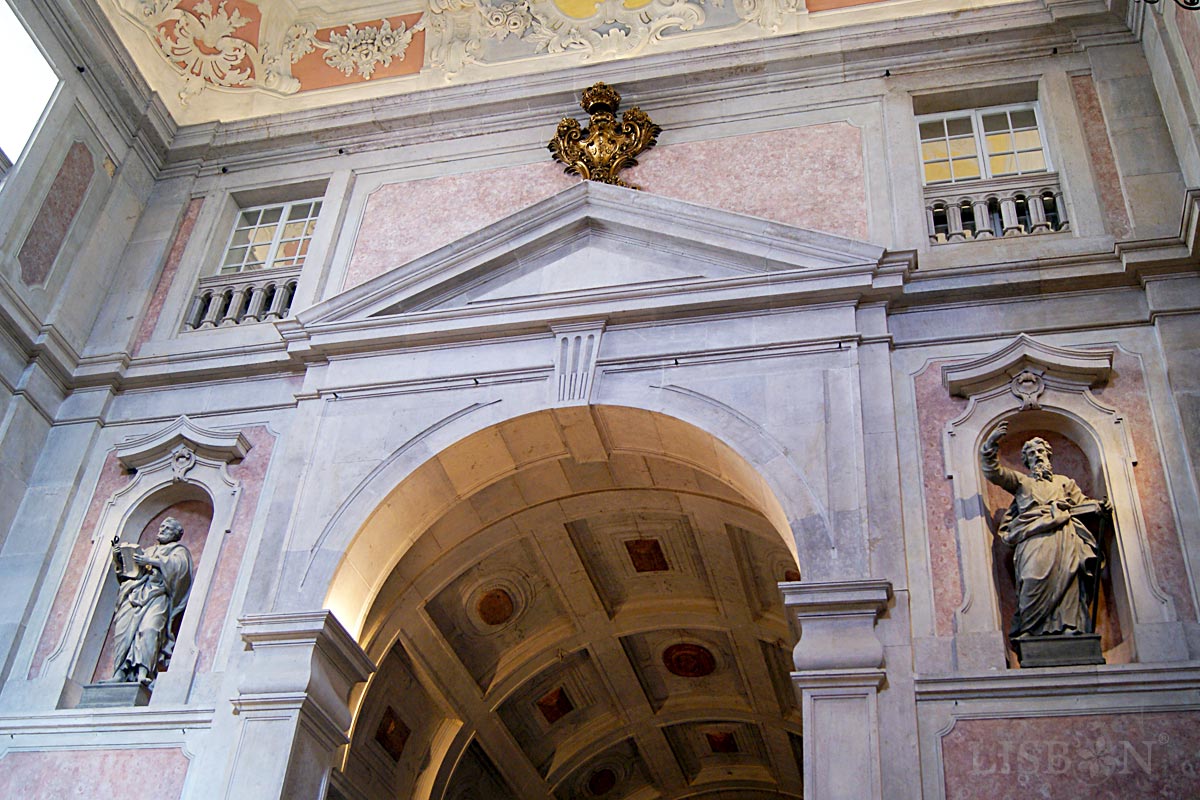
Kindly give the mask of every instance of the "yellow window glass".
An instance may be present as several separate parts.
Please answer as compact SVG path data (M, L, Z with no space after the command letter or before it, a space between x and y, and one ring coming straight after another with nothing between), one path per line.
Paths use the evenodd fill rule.
M1041 151L1033 151L1018 154L1018 162L1021 172L1024 173L1044 170L1046 167L1044 155Z
M980 168L978 160L974 157L965 159L957 159L953 161L953 172L956 180L980 178Z
M1013 133L1017 150L1028 150L1041 149L1041 143L1039 134L1037 130L1024 130Z
M929 161L948 158L946 141L938 141L926 142L922 143L922 157L924 161Z
M951 178L949 162L942 161L928 164L925 165L925 179L927 183L932 183L945 181L949 181Z
M993 176L1000 176L1016 173L1016 160L1014 154L992 155L989 160L989 167Z
M1007 132L1001 133L989 134L986 138L986 143L987 149L990 154L1009 152L1013 149L1011 135Z

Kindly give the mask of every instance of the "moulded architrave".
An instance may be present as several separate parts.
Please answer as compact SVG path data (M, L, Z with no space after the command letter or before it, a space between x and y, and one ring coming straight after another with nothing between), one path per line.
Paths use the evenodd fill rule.
M963 572L963 601L955 613L956 645L960 670L1005 668L1003 635L993 569L986 509L981 506L985 488L979 466L979 449L986 435L999 421L1009 419L1024 408L1038 410L1041 424L1059 424L1092 457L1113 505L1117 547L1132 616L1136 655L1139 661L1175 661L1187 658L1186 642L1170 598L1157 585L1133 473L1137 458L1123 414L1100 403L1087 387L1107 374L1112 351L1057 348L1027 337L1020 337L988 356L963 365L943 367L944 385L969 392L967 410L947 425L943 439L947 477L953 480L957 532ZM1035 375L1033 396L1021 382L1022 375Z
M226 434L204 430L182 417L167 428L125 444L127 458L139 465L132 481L107 500L93 533L92 545L79 592L74 599L68 625L57 649L47 658L42 677L50 687L64 682L61 703L71 705L77 696L78 686L90 680L111 612L116 590L111 581L110 541L115 537L134 541L152 516L179 499L203 495L212 503L212 521L206 536L206 556L195 566L188 608L177 637L170 669L159 678L151 702L157 706L186 701L198 658L196 635L216 569L223 536L228 535L242 486L227 473L229 454L244 453L249 445L240 433Z

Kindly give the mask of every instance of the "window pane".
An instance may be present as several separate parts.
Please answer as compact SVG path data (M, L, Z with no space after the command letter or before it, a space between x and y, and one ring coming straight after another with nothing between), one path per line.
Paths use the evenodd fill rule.
M226 256L225 265L233 265L240 264L244 258L246 253L246 247L242 247L240 248L231 248Z
M949 162L942 161L925 165L925 177L926 183L949 181L951 178Z
M279 221L282 213L282 207L273 207L273 208L262 209L261 224L275 223Z
M989 160L990 169L993 176L998 176L1016 173L1016 165L1015 156L1011 154L1002 155L992 156Z
M940 120L920 123L919 129L921 140L941 139L945 136L944 122Z
M1011 134L1007 133L1000 133L996 134L991 134L986 137L986 143L987 149L990 154L1009 152L1013 151Z
M1044 157L1042 151L1032 151L1030 152L1022 153L1018 155L1018 162L1022 173L1041 171L1046 168Z
M15 164L29 141L58 83L58 79L35 43L7 3L0 1L0 74L5 75L3 92L4 112L0 117L0 148L10 162Z
M1028 150L1041 149L1041 144L1040 137L1037 130L1030 130L1026 131L1017 131L1014 135L1017 150Z
M980 169L978 160L974 157L966 159L957 159L953 161L953 171L955 180L974 179L980 177Z
M304 235L306 222L301 221L299 222L289 222L284 225L283 236L285 238L298 238Z
M273 237L274 232L274 228L270 227L262 227L254 230L251 239L254 243L270 242Z
M947 146L945 141L934 141L932 142L926 142L922 144L922 157L923 161L929 161L947 158Z
M951 155L956 157L967 156L974 156L976 153L976 143L973 136L964 138L958 138L950 140L950 151Z
M269 243L256 245L251 248L251 256L254 261L265 262L270 248L269 249Z
M309 214L311 207L311 203L301 203L293 206L290 210L288 216L288 220L298 220L306 218Z
M971 122L969 117L947 120L947 128L949 136L954 136L973 135L973 130Z
M259 217L261 212L256 210L252 210L250 211L243 211L241 215L241 221L238 226L242 227L251 228L257 225Z
M1036 118L1034 112L1030 109L1023 110L1011 111L1011 117L1013 128L1036 128Z
M277 263L278 261L278 257L294 257L298 251L298 241L288 241L280 244L277 256Z
M997 131L1003 131L1009 129L1007 114L1001 111L1000 113L986 114L982 116L983 127L985 132L989 133Z

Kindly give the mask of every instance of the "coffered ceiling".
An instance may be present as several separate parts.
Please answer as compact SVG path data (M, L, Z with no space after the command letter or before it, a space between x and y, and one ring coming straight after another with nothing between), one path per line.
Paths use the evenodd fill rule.
M1014 0L565 0L97 0L139 68L180 124L241 119L501 78L536 74L556 69L807 32L821 32L853 24L890 21L1007 3Z
M802 797L801 717L788 677L793 636L784 613L776 583L800 578L796 563L783 538L747 498L699 468L661 454L609 451L605 457L581 457L564 442L561 454L485 486L435 520L397 565L379 593L367 625L368 647L381 666L362 697L344 769L335 784L346 798L438 797L453 800L528 800ZM500 430L508 448L518 452L553 436L551 417L545 413ZM602 428L631 423L646 413L605 407L596 413Z

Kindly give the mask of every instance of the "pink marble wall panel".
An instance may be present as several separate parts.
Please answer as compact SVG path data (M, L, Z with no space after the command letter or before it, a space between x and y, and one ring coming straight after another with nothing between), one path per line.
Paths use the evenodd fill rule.
M1126 417L1139 459L1134 476L1156 579L1165 592L1171 596L1181 620L1196 620L1196 610L1191 602L1187 573L1145 387L1145 379L1138 359L1119 350L1114 360L1114 372L1107 385L1092 391L1104 403L1115 407ZM944 425L964 410L966 401L948 396L940 381L940 368L944 362L932 362L914 379L925 491L926 521L930 549L935 615L935 635L944 636L953 634L953 613L962 601L961 573L955 524L952 486L946 476L941 442ZM1084 492L1100 492L1089 482L1086 456L1060 437L1052 440L1056 470L1076 478ZM1001 490L989 490L988 505L994 512L1007 506ZM1119 626L1107 630L1112 644L1119 642ZM1018 442L1007 442L1006 447L1019 447L1025 436Z
M1119 175L1108 134L1108 130L1095 86L1090 74L1072 76L1071 81L1096 184L1108 231L1117 239L1127 238L1131 232L1131 225L1125 206L1124 197Z
M1200 749L1200 713L1188 711L1163 711L1073 716L958 720L941 741L946 800L1078 800L1082 798L1155 798L1186 800L1200 796L1200 773L1193 762Z
M1118 409L1129 423L1130 432L1139 461L1133 472L1155 575L1159 585L1173 600L1176 612L1182 620L1197 620L1197 611L1192 602L1188 576L1166 476L1166 472L1157 438L1140 359L1119 350L1114 360L1114 377L1107 385L1093 392L1104 403Z
M953 614L962 602L963 596L957 539L953 486L946 474L942 444L942 433L947 423L961 414L966 406L966 401L949 395L942 385L940 371L943 362L934 361L928 364L914 379L926 510L926 527L930 550L931 578L935 611L934 630L936 636L950 636L953 632Z
M59 645L91 550L91 539L106 501L118 490L128 483L129 478L123 471L114 453L110 451L102 467L100 475L82 525L75 539L62 581L54 600L48 620L39 640L28 675L30 679L38 677L46 660Z
M639 165L623 172L623 178L647 192L707 206L859 239L867 237L867 207L861 131L847 122L825 124L698 142L658 146L641 156ZM577 183L578 177L564 175L561 164L545 163L382 186L369 197L342 288L349 288L406 263Z
M639 165L624 172L624 179L649 193L852 238L867 238L867 202L861 130L845 121L658 147L641 156Z
M350 288L489 225L523 208L553 195L580 181L577 177L564 175L561 165L548 162L495 170L386 185L375 191L368 200L342 288Z
M76 141L72 144L24 241L18 255L22 281L29 286L41 285L45 282L65 240L72 223L81 207L94 173L94 161L91 152L83 142Z
M221 542L216 571L206 600L197 634L198 659L197 670L202 672L211 667L213 655L226 617L256 511L275 442L275 436L262 426L245 429L244 433L252 446L243 462L229 467L230 476L242 483L242 489L230 531Z
M182 542L191 552L194 568L200 564L212 519L212 505L205 501L189 500L173 504L155 516L145 527L139 536L139 544L144 548L155 544L159 526L166 517L173 516L183 524L184 528ZM110 624L92 679L96 681L110 677L113 669L113 653L112 628Z
M130 786L136 785L136 796L168 800L181 796L189 761L179 748L155 747L118 750L66 750L34 752L10 752L0 758L0 797L63 800L67 798L114 798L131 796Z
M185 248L189 240L202 207L204 198L193 198L188 204L180 221L149 305L143 315L133 347L135 355L150 337L158 321L169 290L177 272Z
M1193 74L1198 82L1200 82L1200 22L1194 12L1176 10L1174 14L1174 22L1189 62Z

